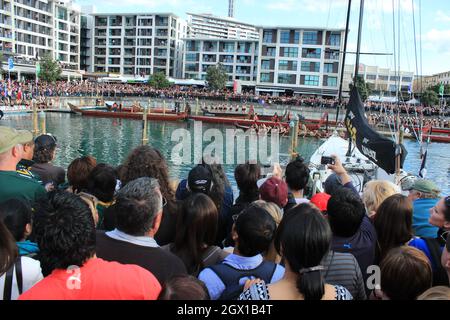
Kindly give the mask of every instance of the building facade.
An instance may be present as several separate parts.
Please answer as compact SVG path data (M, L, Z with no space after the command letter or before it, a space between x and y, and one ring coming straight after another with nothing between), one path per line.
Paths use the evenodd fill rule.
M198 14L188 13L188 21L189 29L188 38L200 38L229 39L244 39L259 40L260 37L258 28L250 24L239 22L232 18L223 18L208 14Z
M250 85L254 86L256 82L258 57L258 41L251 40L215 39L209 38L203 39L185 39L185 49L183 78L201 80L206 80L207 69L220 63L224 68L228 76L228 85L231 85L234 80L238 80L244 85Z
M444 72L428 76L420 76L415 79L414 82L413 89L414 87L414 92L420 92L425 90L433 86L439 85L441 84L446 85L450 85L450 71L446 71L448 72Z
M90 68L86 71L97 73L106 73L127 76L136 76L147 77L153 73L162 72L167 76L172 77L181 76L183 49L182 39L186 32L186 25L184 21L172 14L142 14L113 15L107 14L94 14L94 24L91 34L91 38L94 58Z
M400 85L400 91L405 92L412 90L414 78L414 72L400 71L400 73L397 72L388 68L381 68L377 66L370 66L360 63L358 72L359 76L363 77L366 83L368 83L374 95L387 96L395 96L398 90L398 86ZM345 65L343 88L344 93L350 91L349 86L353 81L355 70L355 65Z
M338 96L342 58L344 31L339 29L333 30L300 28L296 27L289 28L283 27L264 27L260 31L258 66L256 92L269 93L273 95L313 95Z
M19 78L34 75L36 62L40 58L47 55L58 61L63 70L63 76L78 76L77 72L80 68L80 9L69 1L41 0L0 0L0 50L5 55L14 57L14 67L13 72Z

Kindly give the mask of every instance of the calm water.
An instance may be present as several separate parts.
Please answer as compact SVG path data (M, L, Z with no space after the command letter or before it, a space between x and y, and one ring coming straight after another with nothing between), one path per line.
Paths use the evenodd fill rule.
M89 154L95 156L98 162L104 162L115 166L121 164L131 150L141 144L142 134L142 122L136 120L83 117L76 115L51 113L46 116L46 123L47 131L53 134L58 138L59 149L55 163L66 168L72 160L80 156ZM181 179L186 177L192 165L177 165L172 160L171 153L173 148L179 142L172 142L171 137L174 130L181 128L188 129L194 140L194 124L189 122L175 123L149 122L149 144L158 149L163 153L168 161L171 177L175 179ZM434 143L430 145L428 156L428 178L436 182L446 195L450 193L450 144ZM405 169L413 174L417 174L420 167L419 146L414 140L406 140L405 145L409 153L405 165ZM31 115L6 116L0 124L22 129L32 130L32 120ZM309 158L322 141L313 138L299 139L298 151L305 159ZM288 160L289 139L281 136L280 147L280 162L285 164ZM211 124L203 124L203 132L211 128L215 128L225 132L226 128L235 128L230 126ZM235 185L233 174L235 165L224 165L228 177L233 186ZM231 151L224 149L224 156ZM239 152L235 148L235 155ZM209 142L203 143L206 147Z

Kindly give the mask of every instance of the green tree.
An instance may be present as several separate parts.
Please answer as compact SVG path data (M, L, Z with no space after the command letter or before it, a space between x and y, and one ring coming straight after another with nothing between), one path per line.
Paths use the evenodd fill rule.
M439 104L439 99L438 95L434 90L430 89L428 89L422 94L421 101L425 106L434 106Z
M56 82L61 76L62 70L60 66L57 61L53 60L51 56L47 54L39 61L40 65L40 73L38 76L39 80L47 82Z
M361 98L363 102L366 101L372 92L372 90L369 84L365 82L365 80L360 76L358 76L356 80L356 86ZM350 84L350 89L354 88L353 87L353 84Z
M168 81L164 72L157 72L149 77L149 82L148 80L149 85L157 89L162 89L167 88L171 86L171 83Z
M439 93L439 92L441 84L436 84L438 85L431 86L429 89L437 93L438 95ZM444 85L444 93L445 95L450 94L450 85Z
M220 63L215 66L211 66L207 69L206 80L209 87L214 90L221 90L225 88L228 77L226 72L223 66Z

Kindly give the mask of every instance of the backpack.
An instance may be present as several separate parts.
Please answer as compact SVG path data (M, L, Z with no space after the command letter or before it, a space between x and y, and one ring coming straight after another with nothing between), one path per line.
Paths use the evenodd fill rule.
M227 264L223 263L208 267L212 269L225 285L225 289L219 298L219 300L237 300L243 291L244 285L239 285L239 280L245 277L249 277L258 278L265 281L266 283L270 283L277 266L275 263L268 261L263 261L260 265L253 269L247 270L243 270L237 269Z
M420 239L424 240L430 252L432 260L431 262L433 267L433 286L448 286L449 281L446 270L442 267L441 262L442 248L440 244L439 240L432 238L428 238L424 237Z

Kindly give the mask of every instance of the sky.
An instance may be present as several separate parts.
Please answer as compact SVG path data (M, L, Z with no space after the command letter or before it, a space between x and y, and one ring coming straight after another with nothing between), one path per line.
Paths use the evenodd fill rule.
M361 63L394 69L395 65L402 70L427 75L450 71L450 0L365 0L361 48L362 53L381 53L389 55L362 55L360 59ZM331 28L345 28L348 0L235 0L235 18L240 21L261 26L289 26ZM118 13L171 12L186 19L186 12L207 13L226 17L228 13L228 0L124 0L73 0L79 6L94 5L97 13ZM356 51L359 10L359 0L353 0L352 4L348 45L348 52ZM347 64L354 64L355 54L347 54ZM395 17L395 35L393 31L393 17ZM400 59L393 58L400 55Z

